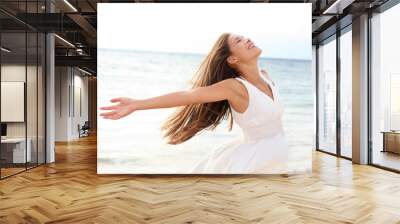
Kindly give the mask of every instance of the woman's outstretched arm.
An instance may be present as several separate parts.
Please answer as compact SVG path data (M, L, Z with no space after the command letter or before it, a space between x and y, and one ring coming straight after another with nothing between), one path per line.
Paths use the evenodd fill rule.
M112 103L118 102L119 104L111 106L101 107L102 110L112 110L112 111L99 114L107 119L119 119L124 117L137 110L142 110L174 107L192 104L214 102L224 100L230 100L234 95L234 88L235 84L233 79L226 79L212 85L203 87L198 87L193 89L174 92L155 97L144 99L134 99L126 97L122 97L111 99Z

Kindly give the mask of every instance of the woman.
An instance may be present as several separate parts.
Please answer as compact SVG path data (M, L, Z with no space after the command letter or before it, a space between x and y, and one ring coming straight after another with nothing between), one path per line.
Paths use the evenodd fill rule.
M279 95L275 85L266 71L259 69L258 60L262 50L255 45L250 39L237 34L229 33L223 33L217 40L213 47L201 65L193 79L193 86L190 90L179 91L147 99L135 99L124 97L111 99L116 105L101 107L102 110L112 110L99 114L106 119L119 119L139 110L162 108L179 107L167 120L161 128L165 132L164 137L168 139L168 144L179 144L188 140L204 129L214 130L223 119L230 117L229 130L232 130L233 121L239 125L243 134L241 138L213 150L201 160L191 169L191 173L227 173L231 174L256 173L270 174L275 173L287 173L288 147L281 122L284 109L280 101Z

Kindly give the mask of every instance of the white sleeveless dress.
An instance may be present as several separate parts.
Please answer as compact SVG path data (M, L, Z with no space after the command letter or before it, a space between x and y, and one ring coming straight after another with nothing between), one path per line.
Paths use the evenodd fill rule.
M288 173L288 158L289 148L285 136L282 124L282 117L284 108L280 101L279 93L276 86L267 78L262 75L261 76L269 85L272 90L273 95L273 99L243 78L238 76L236 79L242 82L247 89L249 96L249 105L245 112L241 113L237 112L231 106L234 123L239 126L242 131L242 137L216 148L197 163L195 164L190 173L195 174L284 174Z

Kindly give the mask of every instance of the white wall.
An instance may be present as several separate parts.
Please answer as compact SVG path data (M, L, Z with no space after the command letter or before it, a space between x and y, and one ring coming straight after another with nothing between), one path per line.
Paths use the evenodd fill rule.
M79 138L78 127L77 129L78 124L83 125L85 121L88 121L88 77L86 76L84 77L80 75L84 73L82 73L75 69L74 72L75 73L73 87L74 85L74 96L70 96L76 101L70 103L75 107L71 108L72 114L71 125L72 129L70 134L75 138ZM78 71L79 73L76 72Z
M67 121L68 121L67 117L69 116L68 111L68 102L69 98L68 93L69 78L68 71L68 67L56 67L55 70L55 141L66 141L68 138L68 125Z
M88 77L77 69L72 67L56 67L55 100L55 130L55 141L67 141L79 138L78 128L78 124L83 125L88 119ZM79 108L81 104L81 113Z

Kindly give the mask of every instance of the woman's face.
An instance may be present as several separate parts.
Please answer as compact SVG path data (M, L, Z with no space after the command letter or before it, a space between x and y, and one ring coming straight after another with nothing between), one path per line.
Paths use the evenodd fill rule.
M228 38L228 44L232 53L232 55L228 57L228 62L233 63L231 64L242 63L240 62L245 63L252 60L257 59L260 54L261 54L262 50L255 45L249 38L246 38L241 35L235 34L231 34Z

